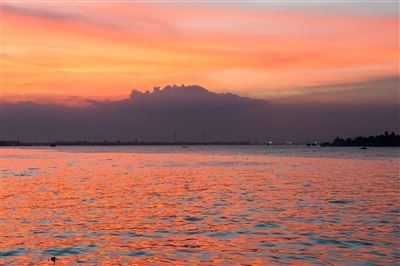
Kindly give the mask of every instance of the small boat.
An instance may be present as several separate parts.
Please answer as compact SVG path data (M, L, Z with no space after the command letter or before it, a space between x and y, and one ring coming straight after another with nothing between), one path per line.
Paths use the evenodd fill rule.
M359 148L362 149L364 150L368 148L365 146Z
M188 146L186 145L182 145L182 148L188 148Z
M57 145L54 143L52 143L48 146L52 147L56 147Z

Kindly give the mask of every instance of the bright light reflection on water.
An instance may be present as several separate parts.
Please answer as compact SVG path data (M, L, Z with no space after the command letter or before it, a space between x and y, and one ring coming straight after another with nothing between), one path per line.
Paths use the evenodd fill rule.
M199 147L184 148L178 147L74 147L2 149L1 190L1 264L6 265L53 265L48 259L55 255L58 259L56 265L153 265L167 264L174 265L219 265L223 264L276 265L284 264L303 265L394 265L399 263L399 148L373 148L365 150L354 148L322 148L254 146L226 147Z

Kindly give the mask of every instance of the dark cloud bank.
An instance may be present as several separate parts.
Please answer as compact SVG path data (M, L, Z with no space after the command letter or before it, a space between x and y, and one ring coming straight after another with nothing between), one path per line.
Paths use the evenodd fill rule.
M117 101L104 102L90 101L89 107L77 108L55 105L38 104L27 102L3 104L2 123L3 127L1 139L19 139L23 141L88 140L115 140L172 141L174 130L178 141L202 141L206 134L206 141L218 141L265 140L284 141L289 140L301 142L313 140L331 140L336 136L350 136L379 134L386 130L398 132L398 124L399 118L397 100L392 104L374 104L294 103L279 103L241 97L231 94L217 94L198 86L168 86L162 89L156 89L152 92L142 93L134 90L128 99Z

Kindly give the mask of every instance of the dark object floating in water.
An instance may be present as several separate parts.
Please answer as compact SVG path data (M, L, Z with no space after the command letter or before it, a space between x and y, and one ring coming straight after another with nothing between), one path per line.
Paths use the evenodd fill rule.
M312 143L309 143L305 144L309 147L310 146L318 146L317 143L317 141L313 141Z
M336 204L351 204L355 202L351 200L332 200L330 201L329 202L329 203Z
M203 220L203 218L195 217L188 217L183 220L190 221L199 221Z
M56 257L51 257L50 260L55 263L57 259Z
M48 146L52 147L56 147L57 145L53 143L52 143Z
M364 150L368 148L365 146L359 148L362 149Z

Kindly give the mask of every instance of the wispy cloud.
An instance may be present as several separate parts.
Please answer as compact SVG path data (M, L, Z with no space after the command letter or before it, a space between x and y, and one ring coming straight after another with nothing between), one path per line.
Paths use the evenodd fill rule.
M140 16L138 13L131 17L119 17L114 14L110 14L102 8L98 8L98 5L94 4L82 4L78 2L73 2L69 5L61 2L59 3L55 2L48 5L44 5L40 3L23 3L25 4L7 3L3 4L3 11L9 13L19 14L19 15L36 17L42 19L56 21L64 21L76 23L80 23L98 27L109 27L122 30L131 30L138 29L158 31L164 30L168 30L172 31L174 28L165 21L150 16Z
M34 6L28 5L20 5L8 3L4 3L2 8L4 12L9 13L14 13L22 15L40 17L45 19L56 20L81 20L84 18L83 17L76 14L68 13L70 14L60 12L53 10L48 10L43 8L39 8Z
M318 102L323 103L327 103L368 104L387 104L396 105L400 96L399 87L400 89L400 76L388 76L348 83L339 83L327 84L316 86L289 89L286 95L274 97L274 101L287 102L304 102L313 103Z

